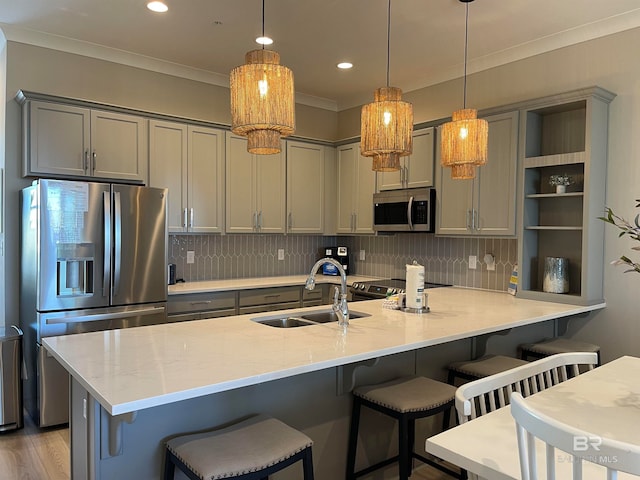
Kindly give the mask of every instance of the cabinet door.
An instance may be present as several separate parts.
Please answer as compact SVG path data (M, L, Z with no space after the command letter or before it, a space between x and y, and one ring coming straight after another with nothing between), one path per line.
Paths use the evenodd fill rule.
M196 126L188 126L188 188L189 232L206 233L222 232L224 227L224 172L223 166L224 158L224 131L215 129Z
M475 200L476 207L476 233L486 236L516 236L516 182L517 160L518 130L518 112L510 112L505 114L494 115L486 118L489 123L488 154L488 161L486 165L478 169L477 176L478 189Z
M324 222L324 175L325 167L324 163L325 147L318 145L313 145L299 142L287 141L287 194L286 198L287 206L287 231L291 233L307 233L322 234Z
M400 157L400 170L388 172L379 172L377 176L377 191L396 190L404 188L404 179L407 166L407 161L408 157Z
M149 124L149 186L154 187L168 188L168 226L169 232L178 233L187 231L187 222L185 216L187 205L187 158L188 154L187 133L187 126L179 123L151 120Z
M352 233L354 229L355 199L354 188L356 184L357 172L357 162L359 158L359 145L358 143L338 147L337 153L338 157L338 185L337 198L337 233Z
M225 158L226 196L226 233L254 233L257 224L256 191L253 179L253 155L247 151L247 139L226 131L226 154Z
M372 169L372 159L368 157L364 157L359 154L359 148L357 149L356 182L354 190L356 195L355 200L354 222L355 226L354 229L355 233L366 234L373 234L373 195L375 191L376 179L376 173Z
M468 235L472 234L471 227L471 219L473 204L474 180L460 180L451 178L451 168L440 166L440 146L438 141L436 148L437 175L436 180L436 233L442 235Z
M27 103L25 111L29 119L29 151L25 162L24 175L32 175L47 174L70 176L87 176L90 145L90 110L73 106L59 105L47 102L32 101Z
M406 159L405 180L405 185L407 188L430 187L434 185L434 127L423 129L414 132L413 137L413 153Z
M256 208L258 213L258 233L285 233L286 199L286 164L285 155L281 152L273 155L253 155L254 168L253 173L257 196Z
M91 110L91 176L101 178L136 181L146 183L148 179L147 168L147 135L146 122L144 118L131 115L95 110Z

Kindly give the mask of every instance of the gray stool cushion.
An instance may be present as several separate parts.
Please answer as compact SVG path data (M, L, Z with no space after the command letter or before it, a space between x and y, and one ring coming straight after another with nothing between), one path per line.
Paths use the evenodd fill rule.
M575 340L560 338L556 338L554 339L546 339L541 342L521 345L521 349L545 355L551 355L559 353L576 352L591 352L595 353L599 352L600 348L598 345L588 343Z
M177 437L167 441L167 448L197 475L204 479L224 479L258 471L278 463L311 446L313 442L309 437L278 420L264 415L260 415L222 429Z
M376 385L358 387L354 390L353 394L371 402L401 413L425 411L441 406L454 399L456 388L446 383L419 376L409 376Z
M449 369L468 375L481 378L505 371L517 367L528 364L530 362L512 357L500 355L486 355L476 360L468 361L455 362L449 365Z

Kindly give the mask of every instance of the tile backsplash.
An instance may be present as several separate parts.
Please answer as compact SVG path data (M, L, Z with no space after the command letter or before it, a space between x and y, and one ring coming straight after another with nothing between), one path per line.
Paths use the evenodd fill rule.
M432 234L415 233L384 236L360 236L356 237L297 235L169 235L169 263L177 264L177 277L190 281L306 274L315 261L320 257L324 246L349 246L352 273L360 275L393 278L405 278L405 265L414 260L425 266L427 281L500 291L506 291L510 275L517 260L517 239L436 237ZM495 257L495 271L488 271L483 258L488 252ZM477 256L477 270L469 270L469 255ZM187 263L187 251L194 251L194 264ZM278 260L278 249L284 249L284 260ZM365 251L365 261L358 260L361 249Z

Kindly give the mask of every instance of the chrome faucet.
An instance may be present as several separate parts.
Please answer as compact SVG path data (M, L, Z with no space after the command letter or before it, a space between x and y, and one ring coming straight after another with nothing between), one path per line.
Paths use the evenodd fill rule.
M315 286L315 275L321 266L327 263L335 266L340 273L341 279L341 287L339 292L337 285L335 288L334 293L334 301L332 307L338 318L338 325L345 327L349 325L349 313L347 301L347 282L346 273L342 265L334 259L330 258L324 258L319 260L314 264L306 281L305 288L308 290L313 290Z

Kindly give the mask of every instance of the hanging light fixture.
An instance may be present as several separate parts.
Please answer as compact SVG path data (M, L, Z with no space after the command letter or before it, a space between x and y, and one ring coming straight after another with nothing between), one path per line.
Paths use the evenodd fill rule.
M412 151L413 111L411 104L402 100L402 92L400 88L389 86L390 40L390 20L391 0L388 3L387 48L387 80L386 87L377 88L374 93L374 102L363 106L361 112L361 142L360 146L361 154L366 157L373 157L372 164L372 171L396 171L400 169L400 157L410 155Z
M247 151L256 154L275 154L281 151L281 138L293 134L295 130L295 100L293 72L280 64L280 56L276 51L265 50L263 45L262 49L252 50L245 55L245 64L232 70L230 76L231 109L232 119L231 132L248 137ZM264 37L264 0L262 0L262 37Z
M452 121L443 125L441 131L441 165L447 167L451 167L451 176L455 179L469 179L475 177L475 167L485 165L487 161L488 127L488 121L477 118L477 110L466 108L467 57L468 39L468 4L474 0L458 0L466 5L464 63L463 90L463 109L453 112Z

